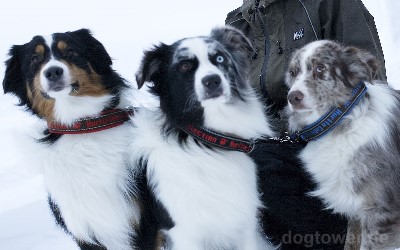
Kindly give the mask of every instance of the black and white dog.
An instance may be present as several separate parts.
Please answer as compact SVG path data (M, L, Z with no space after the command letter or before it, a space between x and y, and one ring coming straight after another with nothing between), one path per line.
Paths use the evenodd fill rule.
M344 47L332 41L323 40L311 43L294 53L289 65L286 81L290 89L288 96L289 127L294 131L303 131L303 135L310 139L321 131L327 131L323 136L310 140L300 155L306 168L318 184L318 188L313 193L324 201L328 208L351 217L360 219L362 227L362 249L393 249L400 247L400 124L400 95L388 86L373 79L378 66L377 60L370 54L354 47ZM331 108L333 112L321 119ZM304 130L307 125L308 131Z
M112 61L102 44L92 36L88 30L84 29L72 32L55 33L48 37L36 36L26 44L13 46L10 51L11 58L6 62L6 70L3 86L5 93L11 93L19 97L21 105L26 105L27 109L48 122L48 129L38 145L41 152L32 152L41 155L45 181L49 195L49 204L59 224L71 234L82 249L107 249L124 250L133 249L132 241L136 234L134 229L140 219L140 211L135 194L135 184L131 174L131 170L125 160L125 154L132 139L132 126L128 121L130 112L124 109L128 104L128 98L124 96L128 88L125 82L111 67Z
M248 82L247 74L248 64L248 55L251 45L242 33L230 27L215 28L209 36L182 39L171 45L162 44L146 52L137 75L139 88L146 82L152 82L151 91L160 98L160 109L154 112L144 111L135 114L134 121L136 128L130 152L132 157L147 170L148 183L155 201L154 209L158 211L155 217L159 218L157 228L163 232L166 243L164 247L177 250L232 249L267 249L271 247L260 231L258 215L262 205L257 187L256 167L251 158L243 152L226 150L202 141L225 144L227 138L219 138L213 131L234 137L250 139L272 134L268 119L264 114L263 106ZM241 147L234 143L228 147Z

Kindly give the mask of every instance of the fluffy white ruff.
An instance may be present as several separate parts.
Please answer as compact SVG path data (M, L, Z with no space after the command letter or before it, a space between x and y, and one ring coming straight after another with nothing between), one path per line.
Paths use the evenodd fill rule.
M55 120L61 123L66 124L71 124L78 119L84 117L93 116L93 114L98 114L110 103L112 99L112 95L108 95L99 97L89 96L72 96L68 95L67 90L65 89L56 93L56 100L54 108L54 115ZM64 91L66 93L60 93Z
M125 159L127 148L131 139L132 127L129 123L118 127L99 132L81 135L64 135L54 144L45 149L45 153L43 158L44 174L48 191L52 199L59 207L67 227L74 237L80 240L95 244L94 238L108 249L123 250L131 249L132 224L138 224L140 213L136 203L130 199L133 179ZM56 100L54 108L54 118L59 122L66 124L71 124L77 119L98 114L111 102L113 95L107 95L98 97L90 96L70 96L71 88L68 84L62 91L56 92L52 91L48 94ZM129 105L123 101L127 98L121 98L121 109ZM64 71L69 72L64 64ZM65 74L67 79L70 74ZM60 62L57 66L63 66ZM46 83L45 78L41 81Z
M128 146L132 139L133 126L127 123L120 126L99 132L80 135L64 135L56 142L49 146L44 146L42 161L47 189L52 199L60 209L68 230L79 240L94 243L92 239L96 239L109 250L127 250L131 248L132 225L137 224L140 218L140 211L134 200L130 200L130 194L134 180L132 178L131 172L126 161L126 154Z
M133 142L130 147L130 154L134 162L143 157L147 160L147 173L150 185L157 199L164 205L176 225L166 233L171 240L174 250L235 249L245 249L251 250L271 248L260 233L258 222L258 209L262 206L257 189L256 167L250 157L243 153L216 149L212 150L197 145L193 140L189 138L187 145L182 147L174 138L162 135L161 128L165 118L161 112L153 112L142 110L132 118L136 127ZM241 107L236 107L239 111L229 115L244 115L239 119L229 119L236 121L235 126L219 121L227 118L222 117L215 123L215 127L228 125L228 130L232 127L242 127L241 137L247 134L252 136L262 132L266 133L270 132L268 128L260 124L247 126L250 122L246 121L253 115L250 108L246 114L242 114ZM264 123L261 113L258 119L250 119L256 123ZM211 121L206 125L211 125Z
M352 112L345 117L343 122L351 121L346 129L334 130L323 137L314 141L310 141L302 152L300 156L304 162L307 169L319 184L319 188L315 191L311 193L322 198L328 207L339 213L354 217L360 216L362 212L361 205L364 199L354 192L353 181L354 174L353 170L357 168L356 153L359 148L370 143L374 143L379 147L387 147L385 140L388 134L388 120L393 118L391 111L394 107L395 100L390 91L388 86L380 84L373 85L367 84L367 92L370 96L370 100L362 100L361 103L353 108Z

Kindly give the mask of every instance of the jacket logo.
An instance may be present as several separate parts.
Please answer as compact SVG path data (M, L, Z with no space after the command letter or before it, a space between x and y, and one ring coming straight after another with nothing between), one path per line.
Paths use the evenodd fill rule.
M302 28L302 29L296 32L294 32L294 41L298 40L304 37L304 28Z

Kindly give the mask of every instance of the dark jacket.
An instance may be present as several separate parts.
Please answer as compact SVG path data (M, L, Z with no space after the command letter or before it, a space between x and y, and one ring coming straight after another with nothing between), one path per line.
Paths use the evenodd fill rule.
M253 43L256 52L249 55L252 59L251 83L265 98L267 105L271 107L271 112L278 120L281 109L286 105L287 88L284 82L284 74L293 51L312 41L323 39L336 40L342 44L355 46L371 52L381 61L381 67L376 78L386 81L386 74L382 49L375 24L373 18L360 0L244 0L243 5L229 13L226 19L226 24L233 26L243 31ZM281 249L343 249L347 225L347 220L341 216L331 214L329 210L325 210L319 199L308 195L308 192L315 189L315 184L303 169L296 156L302 145L294 145L278 143L274 145L268 144L260 146L252 155L259 167L259 184L266 207L263 213L262 219L264 230L273 241L282 243ZM284 130L282 122L278 122L279 129ZM346 249L357 249L357 245L350 248L347 244Z
M386 75L383 54L376 27L373 18L360 0L244 0L243 5L229 13L226 19L226 24L239 28L250 38L256 51L253 55L251 78L253 86L268 98L269 104L274 104L274 112L283 108L286 104L287 88L283 80L290 57L293 51L314 40L327 39L335 40L345 45L352 45L370 51L381 61L381 67L377 77L386 81Z

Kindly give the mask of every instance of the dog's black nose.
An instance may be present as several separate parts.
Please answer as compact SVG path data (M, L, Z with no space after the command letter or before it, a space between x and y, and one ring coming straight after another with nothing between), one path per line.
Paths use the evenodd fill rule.
M219 88L221 84L221 80L220 76L216 74L212 74L212 75L205 76L202 80L203 85L206 87L207 91L209 91L211 92L218 89Z
M60 80L63 74L63 69L61 67L55 66L53 66L45 70L44 74L46 78L50 81L54 82Z
M304 94L302 92L298 91L291 91L290 93L289 91L287 98L290 104L292 104L294 106L299 106L301 103L304 97Z

